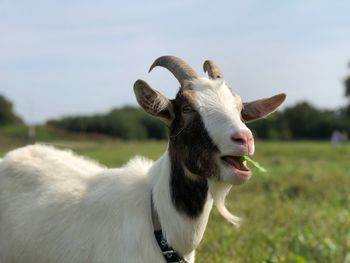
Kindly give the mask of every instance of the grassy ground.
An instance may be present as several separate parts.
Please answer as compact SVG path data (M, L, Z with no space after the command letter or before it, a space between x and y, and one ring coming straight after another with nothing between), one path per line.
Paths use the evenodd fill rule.
M250 181L245 184L232 189L227 201L229 210L244 219L242 226L238 229L228 223L213 210L205 236L197 252L197 262L224 263L228 262L239 263L269 263L273 262L318 263L350 263L350 145L341 145L334 147L325 142L257 142L257 152L254 158L270 171L265 175L256 173ZM143 155L155 159L163 152L166 146L163 142L127 142L101 140L97 142L80 141L74 143L65 141L53 142L58 146L71 148L80 153L98 160L109 166L118 166L126 162L130 156L137 154ZM18 146L19 142L6 140L0 134L0 153L8 150L14 146Z

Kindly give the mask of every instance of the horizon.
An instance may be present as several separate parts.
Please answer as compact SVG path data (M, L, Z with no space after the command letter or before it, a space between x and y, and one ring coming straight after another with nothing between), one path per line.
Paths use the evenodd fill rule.
M59 3L36 0L29 2L14 1L0 2L0 31L2 38L0 45L0 93L13 102L17 113L28 123L39 123L69 115L87 115L106 112L126 105L137 106L132 88L135 81L141 78L168 97L173 98L179 85L174 77L164 69L158 68L148 74L148 68L157 57L164 55L176 55L187 61L201 76L205 75L201 68L205 59L212 59L219 64L229 85L246 101L267 97L283 92L288 95L284 109L304 100L320 109L336 109L346 105L343 80L350 75L350 35L346 33L350 27L347 11L350 7L350 2L342 1L296 1L292 3L273 1L265 3L255 0L242 2L236 1L223 1L214 6L210 1L194 1L165 3L157 0L147 2L137 1L122 3L106 0L96 3L92 1L63 1Z

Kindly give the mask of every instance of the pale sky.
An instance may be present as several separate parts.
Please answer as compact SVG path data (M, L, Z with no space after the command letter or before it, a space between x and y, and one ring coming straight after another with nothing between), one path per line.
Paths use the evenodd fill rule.
M220 65L227 81L245 101L252 100L284 92L288 95L286 105L290 106L304 99L321 108L336 108L345 105L343 81L350 72L350 1L299 0L291 1L272 0L212 1L180 0L174 1L154 0L142 1L90 0L60 1L38 0L0 0L0 92L14 102L17 111L27 122L37 123L67 115L106 112L113 108L129 104L136 105L132 88L135 81L141 78L170 98L174 96L179 85L173 76L166 69L156 68L151 74L147 73L149 67L156 58L163 55L176 55L186 60L203 77L202 65L205 59L212 59Z

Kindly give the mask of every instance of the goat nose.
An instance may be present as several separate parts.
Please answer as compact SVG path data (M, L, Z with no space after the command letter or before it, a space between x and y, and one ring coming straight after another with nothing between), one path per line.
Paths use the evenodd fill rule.
M241 144L247 146L251 144L253 140L253 136L250 131L240 131L231 135L231 139L234 143Z

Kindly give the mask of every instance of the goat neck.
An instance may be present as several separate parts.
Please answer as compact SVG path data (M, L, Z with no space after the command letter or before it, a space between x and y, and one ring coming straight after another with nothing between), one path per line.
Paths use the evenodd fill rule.
M187 177L185 169L180 169L180 165L171 158L171 142L169 142L168 149L165 153L153 166L150 170L152 194L153 194L154 205L159 217L163 232L169 244L184 257L187 257L195 250L202 238L205 230L213 203L212 199L208 193L208 187L206 182L201 181L197 181L193 178ZM196 202L196 198L203 199L200 206L195 214L186 212L192 204L189 204L189 197L193 197L192 202ZM188 191L186 195L182 196L183 193L178 190L182 185ZM195 193L199 190L199 194Z

